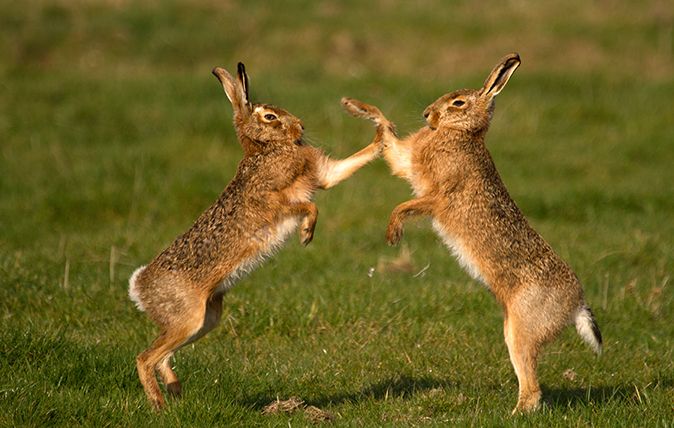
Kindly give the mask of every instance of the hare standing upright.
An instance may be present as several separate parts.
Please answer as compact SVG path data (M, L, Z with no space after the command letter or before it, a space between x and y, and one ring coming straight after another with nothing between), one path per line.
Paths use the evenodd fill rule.
M509 54L495 67L480 90L460 90L444 95L424 110L427 125L403 140L397 138L394 127L377 108L349 98L342 99L343 106L353 115L368 118L377 124L375 142L383 146L383 154L393 173L411 183L416 198L398 205L391 214L386 236L390 245L397 244L402 237L404 220L411 216L425 215L432 218L434 228L465 269L474 277L488 286L504 309L504 334L511 361L519 382L519 398L514 412L532 410L539 406L541 394L536 372L538 354L543 344L550 341L568 324L574 323L581 337L599 354L602 338L589 307L585 303L581 286L574 272L530 226L508 193L495 167L484 141L494 109L494 97L501 92L520 62L518 54Z
M182 389L169 360L177 349L200 338L217 325L221 315L223 294L243 274L251 270L282 244L301 221L300 234L301 243L305 245L311 241L317 216L317 208L311 201L314 190L331 188L380 154L378 147L373 144L344 160L332 160L321 151L302 142L303 126L300 120L284 110L267 104L251 104L248 99L248 81L243 64L239 63L236 81L225 69L215 68L212 73L219 79L233 107L235 130L244 152L234 177L215 203L200 215L192 227L178 238L148 265L137 269L130 278L129 296L160 328L160 333L148 349L137 356L137 371L148 398L157 410L165 404L155 374L157 369L170 395L178 395Z

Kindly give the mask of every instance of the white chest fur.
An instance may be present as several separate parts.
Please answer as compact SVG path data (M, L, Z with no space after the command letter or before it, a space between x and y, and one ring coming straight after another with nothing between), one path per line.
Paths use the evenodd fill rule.
M468 272L473 278L485 284L486 284L484 277L480 271L474 258L466 248L462 241L450 235L437 220L433 220L433 226L436 232L441 238L445 244L452 252L464 270Z
M265 233L263 232L259 238L261 238L262 246L262 252L266 255L276 250L298 226L299 219L296 215L292 217L287 217L270 229Z
M258 252L253 256L242 261L233 272L224 279L217 291L224 292L231 288L237 280L258 266L270 255L280 248L283 243L293 231L297 228L299 221L298 217L288 217L273 226L258 231L250 238L258 244Z

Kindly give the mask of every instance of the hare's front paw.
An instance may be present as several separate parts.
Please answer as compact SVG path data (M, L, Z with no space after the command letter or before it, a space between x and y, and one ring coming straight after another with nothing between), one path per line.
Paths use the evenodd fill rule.
M352 98L346 97L341 98L341 103L344 109L350 114L357 117L361 117L367 114L367 110L364 106L364 103L361 102Z
M302 225L300 232L300 240L301 244L305 246L309 244L313 239L315 226L315 223L313 223L306 225Z
M400 241L403 235L403 228L402 223L398 222L390 222L387 228L386 237L387 243L392 246L397 245Z

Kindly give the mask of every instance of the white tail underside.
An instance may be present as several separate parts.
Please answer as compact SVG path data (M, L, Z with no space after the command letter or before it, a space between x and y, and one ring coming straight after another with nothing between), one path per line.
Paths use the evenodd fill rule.
M598 341L593 327L595 323L592 317L591 313L587 307L583 305L578 309L573 318L577 332L581 337L592 349L595 353L600 354L601 352L601 343Z

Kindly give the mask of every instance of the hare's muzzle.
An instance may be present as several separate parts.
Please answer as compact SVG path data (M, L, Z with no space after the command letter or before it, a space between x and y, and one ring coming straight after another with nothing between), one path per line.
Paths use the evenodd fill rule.
M434 110L429 107L428 107L424 110L423 115L424 117L428 126L431 130L435 130L437 128L437 124L438 116Z

